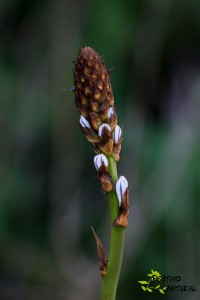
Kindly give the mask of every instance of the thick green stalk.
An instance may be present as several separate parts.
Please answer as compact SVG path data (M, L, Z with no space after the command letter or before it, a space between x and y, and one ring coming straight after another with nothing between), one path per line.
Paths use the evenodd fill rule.
M120 226L113 226L114 221L117 216L119 208L118 207L118 201L117 197L116 192L113 191L109 193L110 222L111 220L111 234L110 249L107 268L107 275L102 278L101 296L100 299L103 300L115 300L117 287L121 266L123 254L124 236L125 232L125 228ZM110 156L108 158L109 166L109 170L114 183L116 183L118 179L117 173L116 164L115 160Z

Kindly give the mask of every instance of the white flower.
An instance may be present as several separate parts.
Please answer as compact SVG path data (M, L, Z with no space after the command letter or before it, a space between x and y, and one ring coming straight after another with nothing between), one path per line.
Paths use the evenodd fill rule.
M83 127L91 128L91 127L88 121L85 117L81 115L80 118L80 125Z
M122 131L119 125L116 125L116 126L113 132L113 139L115 144L119 143L120 140L122 136Z
M114 113L113 108L111 106L108 111L108 118L110 118Z
M98 169L102 166L103 162L105 166L108 167L108 161L105 155L103 154L98 154L100 155L96 155L94 158L94 164L97 170L98 172Z
M109 131L111 131L111 127L107 124L106 125L105 123L101 125L98 130L98 134L101 138L103 129L104 128L106 127Z
M121 206L122 199L124 194L125 193L127 188L128 188L128 182L124 176L120 176L116 184L116 191L119 203L119 206Z

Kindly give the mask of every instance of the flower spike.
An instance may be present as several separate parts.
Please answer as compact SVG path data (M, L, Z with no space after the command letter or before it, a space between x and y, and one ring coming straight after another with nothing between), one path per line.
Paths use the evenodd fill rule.
M113 226L111 232L110 252L108 262L106 259L105 250L99 238L92 228L96 242L101 274L104 278L102 282L101 299L115 299L117 283L118 281L123 253L123 244L125 227L128 225L129 203L129 197L128 182L123 175L118 179L116 164L120 158L121 145L123 134L118 122L110 80L110 72L106 67L104 61L101 56L90 47L85 47L79 50L77 59L73 62L74 66L73 74L74 76L74 86L73 91L75 95L75 103L80 115L79 126L86 138L92 145L95 152L94 163L103 192L107 192L109 204L111 226ZM117 251L112 250L117 245Z

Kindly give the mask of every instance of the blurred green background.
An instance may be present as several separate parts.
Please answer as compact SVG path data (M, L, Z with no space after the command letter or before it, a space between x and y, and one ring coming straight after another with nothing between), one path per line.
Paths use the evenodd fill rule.
M73 85L72 63L81 47L90 46L104 56L107 67L114 67L111 77L119 123L124 129L121 159L118 165L119 175L125 175L129 181L131 200L131 208L125 243L125 252L118 290L117 300L126 299L200 299L200 234L200 206L199 202L200 192L200 2L196 0L159 0L64 1L0 0L0 7L0 133L0 300L55 300L98 299L100 286L96 247L90 226L94 227L109 252L109 220L106 194L102 195L93 163L93 150L80 131L78 124L79 116L75 106L73 93L66 93L62 90ZM157 293L148 294L142 291L137 280L146 280L151 268L158 271L163 275L181 275L183 285L195 285L197 292L169 293L165 296Z

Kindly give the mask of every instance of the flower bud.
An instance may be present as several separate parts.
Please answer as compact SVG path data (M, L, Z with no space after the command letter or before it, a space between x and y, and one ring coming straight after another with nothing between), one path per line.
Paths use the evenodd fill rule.
M81 115L80 118L80 124L82 127L91 128L89 123L85 117Z
M105 128L107 128L110 132L111 130L111 129L109 125L105 123L101 125L98 130L98 134L101 138L103 130Z
M111 130L110 126L108 124L104 123L99 127L98 134L100 138L100 141L98 145L102 152L106 154L106 155L110 155L112 152L113 146L113 142Z
M90 100L90 107L92 112L98 113L100 109L100 105L98 101L96 101Z
M117 182L116 185L116 191L118 199L119 205L120 207L121 205L124 194L126 191L128 187L128 182L124 176L120 176L120 177Z
M112 132L115 128L117 124L117 116L116 114L115 107L113 106L109 108L108 111L108 115L107 120L106 122L110 125L111 129Z
M93 112L89 112L89 116L91 125L96 132L98 129L102 123L102 122L98 114Z
M107 168L108 166L108 161L105 155L103 154L98 154L100 155L96 155L94 158L94 164L98 172L99 168L104 164Z
M119 125L116 125L115 130L114 128L113 136L114 144L116 144L121 143L122 139L122 131Z
M99 114L101 118L103 124L104 121L105 123L105 121L108 117L108 112L109 108L108 103L104 102L106 103L101 104Z
M113 107L110 107L108 111L108 118L109 118L114 114Z

